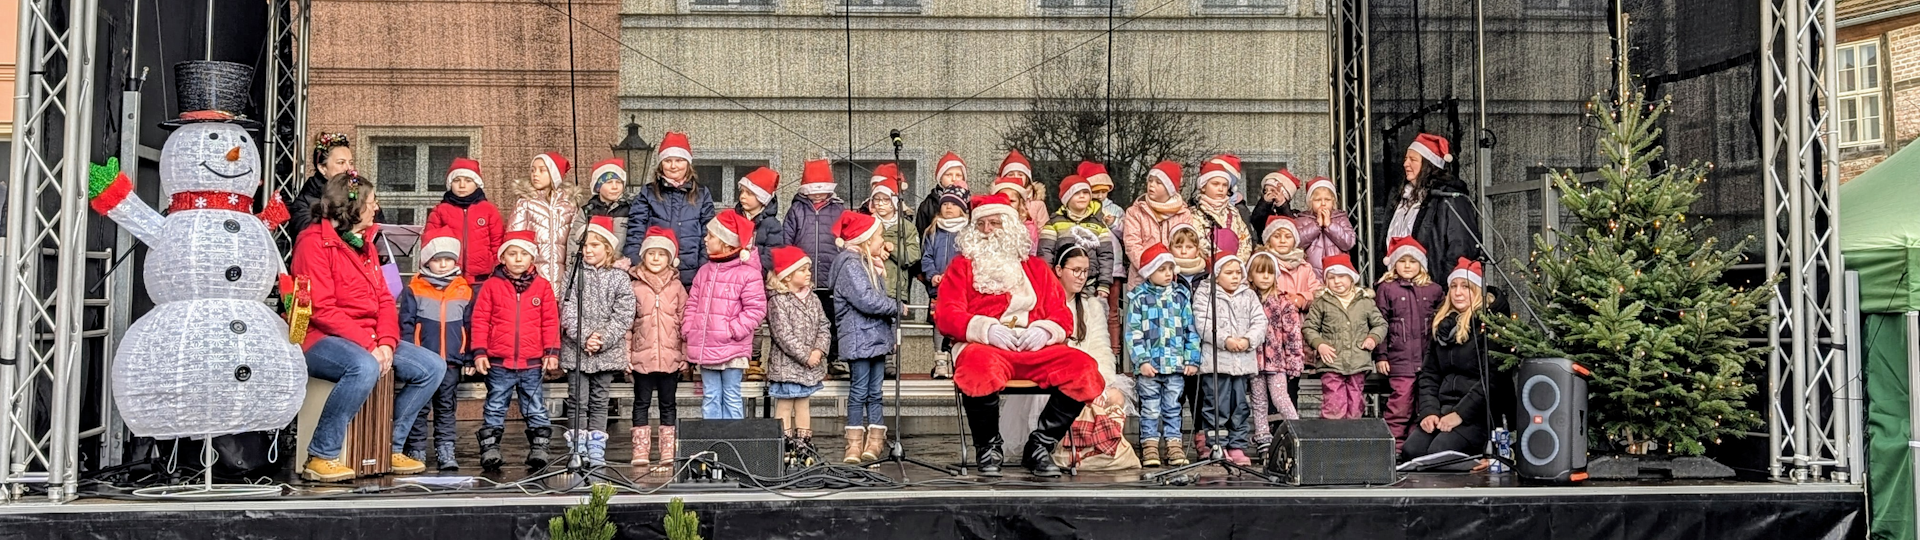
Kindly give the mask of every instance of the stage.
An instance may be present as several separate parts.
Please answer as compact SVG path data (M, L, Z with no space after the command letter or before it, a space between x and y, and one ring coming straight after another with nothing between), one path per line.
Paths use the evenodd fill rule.
M1184 486L1140 481L1138 473L1088 474L1052 480L1030 478L1013 468L1004 479L950 478L931 471L913 470L887 488L767 490L729 485L669 482L665 471L635 479L642 493L617 495L609 511L623 538L661 538L665 502L677 496L700 515L708 539L772 538L927 539L998 538L1269 538L1442 539L1865 538L1864 500L1858 485L1677 481L1590 482L1577 486L1520 486L1512 476L1460 473L1413 473L1388 486L1319 488L1263 486L1229 479L1215 467ZM442 538L464 540L544 538L547 520L585 497L577 494L539 494L539 486L430 494L414 489L394 489L392 478L328 487L300 484L297 496L267 500L184 502L157 502L95 497L57 506L0 505L0 538L64 539L279 538ZM513 468L479 485L512 481L525 472ZM866 472L901 478L898 467L888 464Z

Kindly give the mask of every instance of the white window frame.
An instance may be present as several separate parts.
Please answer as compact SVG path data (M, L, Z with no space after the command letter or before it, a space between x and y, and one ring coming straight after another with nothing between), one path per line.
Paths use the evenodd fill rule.
M682 13L766 13L777 12L781 6L780 0L773 0L764 5L696 5L693 0L678 0Z
M717 185L721 188L712 194L717 210L737 207L738 187L737 182L743 176L760 166L760 162L764 162L766 167L779 171L779 161L775 152L758 150L722 149L702 150L694 163L694 167L722 166L722 174ZM648 170L642 175L643 181L629 184L628 193L632 194L636 188L644 188L646 182L652 182L652 171ZM788 183L784 177L782 184ZM702 178L703 183L710 180Z
M1037 14L1045 16L1086 17L1105 17L1110 14L1116 16L1130 16L1133 2L1129 0L1110 0L1114 6L1111 11L1105 6L1065 7L1051 7L1043 5L1046 0L1033 0L1032 6Z
M869 2L873 0L827 0L827 13L831 15L840 15L850 13L856 15L919 15L925 13L926 5L930 0L913 0L915 4L911 6L889 5L845 5L849 2Z
M422 225L429 211L444 197L444 191L428 191L427 187L434 175L444 175L444 170L421 170L420 166L429 169L427 154L417 155L416 171L419 182L412 191L395 191L381 184L378 159L380 146L411 143L420 148L438 142L450 143L464 141L467 148L467 158L482 159L481 140L481 129L476 127L362 127L357 128L354 144L356 161L362 169L373 173L375 185L379 188L382 207L414 210L414 223L395 223L402 225ZM495 173L503 181L508 177Z
M1856 67L1850 69L1839 66L1837 73L1838 80L1834 81L1835 90L1841 89L1841 82L1851 75L1856 83L1852 90L1837 93L1833 113L1837 121L1839 146L1845 148L1880 145L1884 143L1886 135L1885 123L1887 102L1885 93L1886 79L1885 67L1886 61L1885 50L1879 37L1871 39L1839 45L1836 51L1835 63L1842 52L1852 52ZM1874 64L1870 66L1861 65L1862 51L1869 49L1874 52ZM1855 126L1860 136L1852 140L1847 140L1849 124ZM1849 103L1863 113L1850 119L1847 113ZM1873 74L1874 86L1863 85L1867 74ZM1869 138L1865 135L1870 130L1878 131L1878 136ZM1870 113L1865 105L1869 102L1873 104Z
M1210 2L1216 2L1222 0L1192 0L1192 12L1197 15L1214 16L1268 16L1285 15L1298 12L1300 0L1275 0L1278 5L1268 6L1249 5L1231 6L1206 5ZM1258 2L1264 0L1238 0L1244 2Z

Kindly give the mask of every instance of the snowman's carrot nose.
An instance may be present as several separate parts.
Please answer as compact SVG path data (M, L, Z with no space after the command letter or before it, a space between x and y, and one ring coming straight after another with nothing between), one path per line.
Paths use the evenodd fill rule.
M230 162L239 160L241 156L241 147L235 146L226 153L225 159Z

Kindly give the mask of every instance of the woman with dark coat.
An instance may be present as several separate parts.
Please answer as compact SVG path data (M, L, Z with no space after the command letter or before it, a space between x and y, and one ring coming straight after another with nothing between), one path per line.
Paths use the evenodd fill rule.
M1489 437L1489 407L1496 407L1485 385L1496 385L1496 392L1504 386L1501 373L1482 373L1485 350L1485 330L1478 316L1486 307L1481 264L1460 258L1460 264L1448 277L1447 298L1434 318L1431 343L1416 381L1415 427L1409 431L1401 453L1403 459L1411 459L1445 451L1454 451L1469 455L1482 454Z
M700 185L691 163L690 147L685 134L670 132L663 136L658 152L659 158L655 181L637 189L631 200L623 253L633 266L642 265L640 247L644 243L647 229L657 226L670 229L681 239L678 256L682 285L690 287L699 268L708 261L701 242L691 240L704 237L706 224L714 219L716 210L710 191Z
M1422 133L1410 145L1402 162L1407 183L1403 188L1387 231L1386 239L1410 236L1426 248L1431 261L1453 261L1462 257L1481 261L1478 216L1464 182L1448 168L1453 160L1448 141L1437 135Z
M300 191L288 205L290 218L286 225L286 231L289 237L297 240L304 229L319 220L312 214L312 208L324 195L328 178L354 170L354 157L349 138L343 133L320 133L315 136L312 156L315 172L303 184ZM376 223L381 216L376 215Z

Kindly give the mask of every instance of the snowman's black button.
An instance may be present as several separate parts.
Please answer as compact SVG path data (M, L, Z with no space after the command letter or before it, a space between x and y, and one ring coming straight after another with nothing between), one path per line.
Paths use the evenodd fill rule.
M239 334L243 334L246 332L247 328L245 323L241 321L235 320L230 323L229 328L233 333Z
M234 378L240 382L245 382L249 380L251 376L251 370L249 366L243 365L237 367L234 373Z
M235 220L229 219L224 221L223 225L225 230L230 233L236 233L240 232L240 224Z
M242 276L242 269L237 266L230 266L225 271L225 278L230 282L239 280Z

